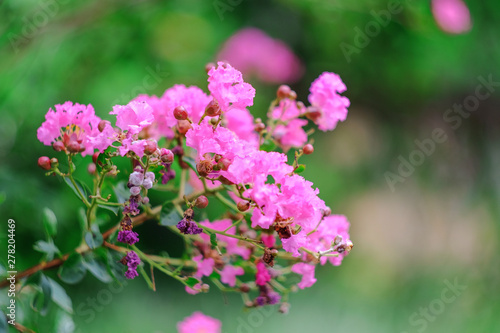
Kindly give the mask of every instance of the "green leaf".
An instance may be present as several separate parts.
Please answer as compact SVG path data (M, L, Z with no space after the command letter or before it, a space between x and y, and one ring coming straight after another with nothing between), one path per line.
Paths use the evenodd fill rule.
M260 147L260 151L261 150L269 152L274 151L276 149L276 145L273 141L268 139L267 141L266 139Z
M72 315L73 311L72 302L66 292L57 282L52 279L47 277L48 280L50 284L51 290L51 297L54 302L64 310Z
M164 226L172 226L177 225L177 224L182 218L182 217L177 211L174 206L170 201L162 206L162 209L160 215L160 224Z
M57 231L57 219L54 213L51 209L47 208L44 208L43 213L43 224L46 232L49 237L53 237L56 235Z
M302 172L305 171L306 167L304 164L299 164L294 171L294 173L296 173L297 174Z
M82 256L78 253L74 252L76 253L72 253L60 268L58 272L59 278L64 282L68 284L75 284L79 282L83 279L86 274L86 268L84 264Z
M77 196L79 198L80 198L80 194L78 193L78 189L87 200L91 194L89 187L85 184L76 179L74 179L74 180L77 187L76 189L75 187L69 178L70 177L63 177L64 180L67 184L74 192Z
M83 236L83 234L87 229L87 217L85 211L86 210L82 207L81 206L78 210L77 214L78 222L79 222L82 233Z
M218 246L216 234L215 233L211 233L213 234L210 234L210 240L211 244L213 247L217 247Z
M126 185L128 183L124 181L120 181L114 186L113 190L117 198L117 202L122 203L123 203L129 199L130 195L130 191Z
M67 313L63 311L58 311L55 322L56 332L59 333L73 333L75 330L75 324L71 316Z
M84 258L84 264L88 271L93 275L99 280L104 283L108 283L112 282L112 278L108 272L107 269L106 264L100 259L92 255L86 255Z
M197 175L196 161L192 157L188 156L183 156L182 161L184 161Z
M48 239L50 240L46 242L47 241L40 240L35 243L33 247L36 251L47 254L46 255L46 259L50 261L51 260L53 259L55 254L59 254L60 252L53 242L52 239Z
M91 226L92 230L86 232L84 238L89 248L94 249L102 245L103 241L103 237L99 230L99 226L95 223Z
M107 263L108 271L115 280L115 281L120 283L124 281L124 275L125 267L120 261L123 256L123 254L118 252L112 251L107 251Z
M120 207L118 206L113 206L102 204L98 204L98 207L108 210L112 212L117 216L120 209Z
M0 332L8 332L7 325L7 319L6 315L3 310L0 310Z
M41 315L44 316L48 313L48 307L50 303L52 291L50 282L44 274L40 274L39 279L39 283L35 284L42 290L36 294L31 303L31 306L35 311L40 312Z
M0 277L2 277L6 275L7 271L3 263L0 262Z
M188 277L186 280L186 284L190 286L190 287L194 287L197 284L201 282L197 279L193 277Z

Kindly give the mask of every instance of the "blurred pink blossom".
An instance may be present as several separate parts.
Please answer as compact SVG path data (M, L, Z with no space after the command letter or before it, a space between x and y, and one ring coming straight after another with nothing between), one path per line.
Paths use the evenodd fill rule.
M274 39L258 29L254 28L245 28L237 32L227 40L217 57L217 60L226 61L245 74L255 75L259 80L269 83L291 83L297 81L303 74L303 68L300 60L284 42L280 40Z
M432 12L437 23L442 30L449 33L458 34L466 32L471 29L471 21L469 9L462 0L432 0Z

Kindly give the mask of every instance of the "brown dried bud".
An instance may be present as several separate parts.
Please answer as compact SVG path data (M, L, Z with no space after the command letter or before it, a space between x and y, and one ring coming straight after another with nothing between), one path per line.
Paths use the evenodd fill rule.
M225 177L223 176L219 176L217 180L221 182L222 184L227 185L234 185L234 183Z
M314 147L310 144L306 144L303 148L303 152L305 155L309 155L313 153L314 151Z
M133 226L131 218L127 215L126 214L122 220L121 219L120 225L122 229L123 230L132 230Z
M250 287L246 284L241 284L240 288L239 288L241 292L246 293L248 293L250 291Z
M190 208L188 208L184 213L184 218L187 220L192 220L194 216L194 210Z
M211 160L201 160L203 161L199 161L196 166L197 168L198 174L203 177L206 177L209 173L213 171L213 165Z
M98 130L101 132L103 132L107 124L111 125L111 123L109 121L105 120L101 120L98 125Z
M243 212L248 210L250 207L250 202L246 201L247 200L242 200L237 203L237 207L239 211Z
M278 251L276 249L272 250L268 248L265 248L262 260L271 267L275 266L274 265L274 259L276 256Z

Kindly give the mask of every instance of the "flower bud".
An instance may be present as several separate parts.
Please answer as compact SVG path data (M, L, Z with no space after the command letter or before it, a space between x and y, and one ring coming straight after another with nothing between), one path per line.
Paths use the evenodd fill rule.
M59 141L55 141L52 146L55 151L60 152L58 151L63 151L65 149L64 144L63 142Z
M277 93L277 98L280 99L288 98L291 91L292 91L290 87L287 85L282 85L278 88Z
M51 160L46 156L41 156L38 160L38 166L43 169L46 170L51 170Z
M203 160L199 162L198 162L196 166L197 168L198 174L203 177L206 177L209 173L213 171L212 161L208 160Z
M216 118L212 118L210 119L210 123L212 126L216 126L218 122L218 119Z
M256 132L260 132L266 129L266 125L264 123L260 122L261 123L256 123L254 129Z
M59 163L57 158L53 157L55 158L51 158L50 160L51 166L52 168L56 168L57 167Z
M248 293L250 291L250 287L246 284L242 283L244 284L241 284L240 289L240 291L244 293Z
M222 184L227 185L234 185L234 183L225 177L223 176L219 176L217 180L221 182Z
M239 211L243 212L248 210L250 207L250 203L248 201L244 200L237 202L237 207Z
M175 119L180 120L186 120L188 116L188 114L186 110L183 106L177 106L174 110L173 112Z
M221 110L219 105L217 101L214 99L212 99L208 104L205 109L205 114L210 117L213 117L218 116L221 114Z
M330 207L327 206L323 212L323 216L327 216L331 215L332 212Z
M224 157L220 159L217 164L218 169L221 170L227 171L229 166L231 163L231 161L227 158Z
M156 152L157 148L158 148L157 145L156 141L151 140L147 140L145 145L144 152L146 155L150 155Z
M294 100L298 97L297 96L296 92L292 90L289 94L288 98Z
M92 175L96 173L96 164L92 163L90 163L87 168L88 173Z
M139 195L141 190L139 186L134 186L130 188L130 191L131 195L135 196Z
M205 293L207 293L209 291L210 287L208 284L202 284L201 287L201 291Z
M313 153L314 151L314 147L310 144L306 144L303 148L303 152L305 155L309 155Z
M97 152L92 155L92 160L94 164L97 164L98 162L99 152Z
M321 118L321 111L317 107L311 106L307 108L306 117L309 119L313 121L316 121L320 116Z
M195 206L198 208L203 209L207 207L209 202L207 197L203 195L197 197L195 201Z
M192 128L191 124L189 121L185 120L178 120L177 128L179 133L181 134L185 134L188 130Z
M76 141L70 141L68 145L67 146L68 151L72 153L76 153L80 152L80 144Z
M205 71L208 73L210 70L211 69L214 67L216 67L215 63L211 62L210 62L206 64L205 67Z
M173 162L174 160L174 154L171 150L163 148L160 151L162 163L163 162L168 164Z
M284 314L288 314L290 308L290 304L286 302L284 302L280 305L279 310L279 312Z
M107 124L111 125L111 123L109 121L105 120L101 120L98 125L98 130L101 132L103 132Z
M150 200L149 197L143 197L142 200L143 204L148 204Z

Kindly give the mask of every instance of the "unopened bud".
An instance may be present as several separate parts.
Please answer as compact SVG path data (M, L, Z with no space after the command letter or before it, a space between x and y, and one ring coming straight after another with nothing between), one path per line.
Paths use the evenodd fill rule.
M156 152L157 148L158 148L157 145L156 141L151 140L147 140L145 145L144 152L146 155L150 155Z
M248 210L250 207L250 203L248 201L244 200L237 202L237 207L239 211L243 212Z
M307 108L306 117L309 119L313 121L316 121L320 116L321 118L321 111L317 107L311 106Z
M256 132L260 132L266 129L266 125L264 123L260 122L261 123L256 123L254 129Z
M279 308L279 312L284 314L288 314L288 313L290 309L290 304L286 302L283 302L280 306Z
M109 121L105 120L101 120L98 125L98 130L101 132L103 132L107 124L112 124Z
M64 144L63 142L59 141L55 141L52 146L54 150L58 152L63 150L65 149Z
M213 168L212 161L208 160L201 160L203 161L199 161L196 166L197 168L198 174L203 177L206 177L209 173L213 171Z
M167 163L172 163L174 160L174 154L171 150L164 148L163 147L160 151L161 158L162 162Z
M195 206L198 208L203 209L207 207L209 202L207 197L202 195L198 197L197 197L195 201Z
M51 158L50 160L51 166L53 168L57 167L59 163L57 158L53 157L55 158Z
M331 215L332 212L330 207L327 206L323 212L323 216L326 216L324 217Z
M92 155L92 160L94 164L97 164L99 155L99 152L97 152Z
M92 163L90 163L87 168L88 173L92 175L96 173L96 164Z
M188 130L192 128L192 127L190 122L186 120L179 120L177 126L178 132L181 134L185 134Z
M221 182L222 184L227 185L234 185L234 183L225 177L223 176L219 176L217 180Z
M210 117L214 117L219 115L221 114L221 110L217 100L213 99L208 103L208 104L205 109L205 114Z
M246 284L241 284L240 289L240 291L244 293L248 293L250 291L250 287Z
M335 246L341 243L343 239L344 238L340 235L337 235L334 239L333 244L331 245Z
M180 120L186 120L188 116L188 114L186 110L183 106L177 106L174 110L173 112L175 119Z
M279 100L280 99L288 98L291 91L292 91L290 87L287 85L282 85L278 88L277 92L277 96Z
M212 118L210 119L210 123L212 126L216 126L218 122L218 119L216 118Z
M220 159L217 164L219 170L222 170L227 171L229 166L231 163L231 161L227 158L224 157Z
M314 151L314 147L310 144L306 144L303 148L303 152L305 155L309 155L313 153Z
M205 71L208 73L212 68L216 67L215 63L211 62L210 62L206 64L205 67Z
M67 146L68 151L72 153L76 153L80 152L81 147L79 143L76 141L71 141Z
M41 156L38 160L38 166L43 169L46 170L51 170L51 161L49 157L45 156Z

